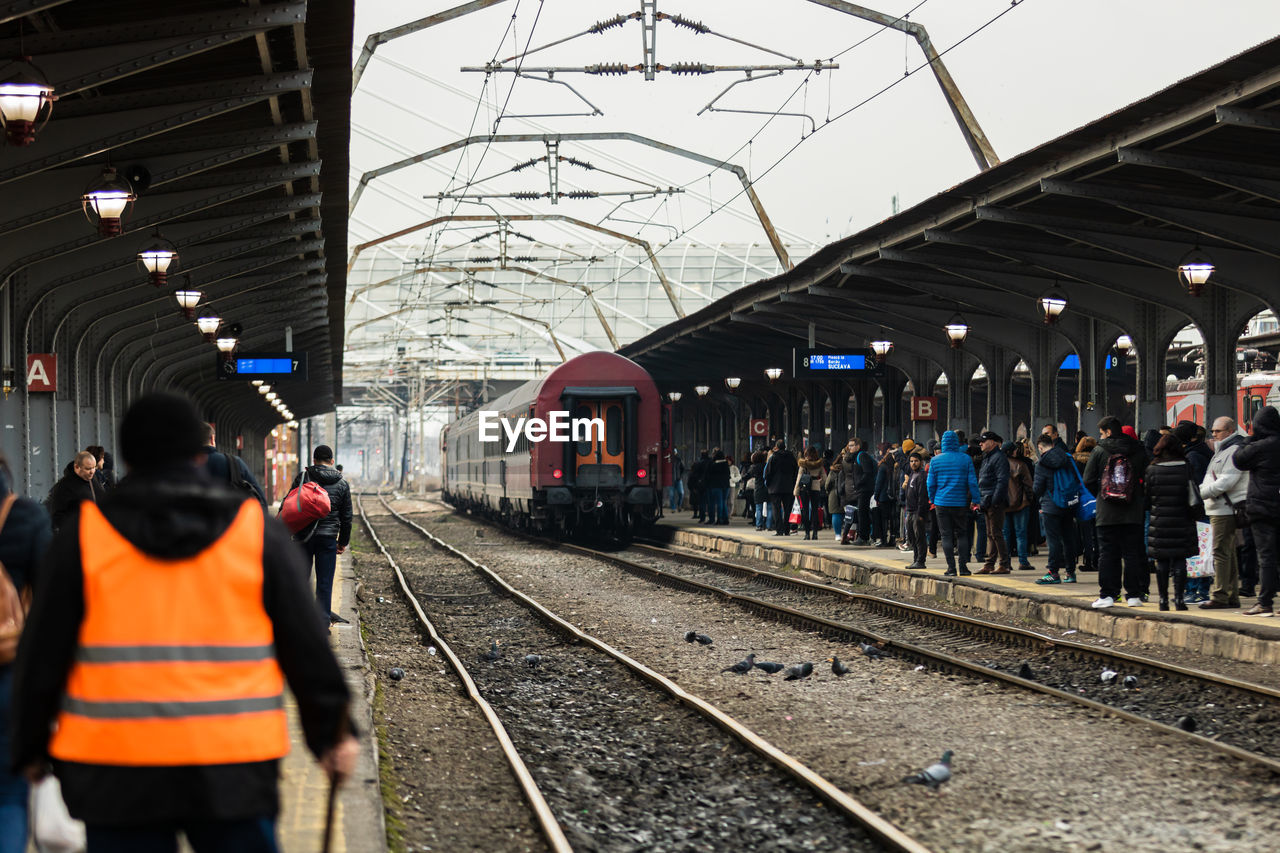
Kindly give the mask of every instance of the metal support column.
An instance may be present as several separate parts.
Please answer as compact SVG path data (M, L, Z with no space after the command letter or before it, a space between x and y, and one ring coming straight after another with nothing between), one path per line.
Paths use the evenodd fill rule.
M985 365L987 373L987 388L986 429L992 430L1008 441L1012 436L1012 423L1010 415L1010 388L1012 372L1009 362L1010 354L1002 347L994 347L990 363Z
M1031 377L1032 390L1030 434L1033 438L1039 435L1045 424L1058 424L1056 398L1058 364L1054 363L1051 333L1046 328L1036 334L1036 355L1034 360L1028 364Z
M971 372L968 370L962 349L952 349L948 351L946 372L948 383L948 407L947 430L963 430L967 433L971 430L970 405Z

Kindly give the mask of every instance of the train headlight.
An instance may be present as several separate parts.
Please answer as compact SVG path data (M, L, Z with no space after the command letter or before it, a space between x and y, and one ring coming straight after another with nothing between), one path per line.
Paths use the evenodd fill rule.
M563 478L563 469L557 468L552 470L552 475L553 479L559 480Z
M639 479L646 479L648 471L644 468L639 468L636 473Z

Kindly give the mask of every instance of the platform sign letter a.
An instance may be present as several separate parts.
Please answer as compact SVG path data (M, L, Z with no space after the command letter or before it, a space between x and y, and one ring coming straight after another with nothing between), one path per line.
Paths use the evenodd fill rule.
M28 362L26 384L29 392L55 392L57 376L56 365L56 354L47 353L43 354L29 354L27 360Z

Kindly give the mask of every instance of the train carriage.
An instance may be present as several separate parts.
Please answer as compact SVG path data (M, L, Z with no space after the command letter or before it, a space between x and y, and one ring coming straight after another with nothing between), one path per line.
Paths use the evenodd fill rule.
M593 352L569 360L541 379L531 381L447 426L441 434L445 499L454 505L538 530L566 534L590 529L626 533L652 523L659 513L661 489L669 473L669 408L664 406L655 383L642 367L613 352ZM526 425L535 420L549 421L555 413L563 413L579 427L567 441L532 440L529 430L523 428L511 447L507 428L498 428L499 441L481 441L483 427L492 435L495 422Z

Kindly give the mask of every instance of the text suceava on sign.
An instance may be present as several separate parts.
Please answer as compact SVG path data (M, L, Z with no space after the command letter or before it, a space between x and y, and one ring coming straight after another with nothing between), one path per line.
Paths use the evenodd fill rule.
M568 411L549 411L547 419L518 417L514 422L494 411L482 410L479 414L479 441L488 443L500 441L504 432L507 438L506 452L513 452L522 433L530 443L546 442L595 441L603 440L605 435L605 424L603 418L571 418Z

